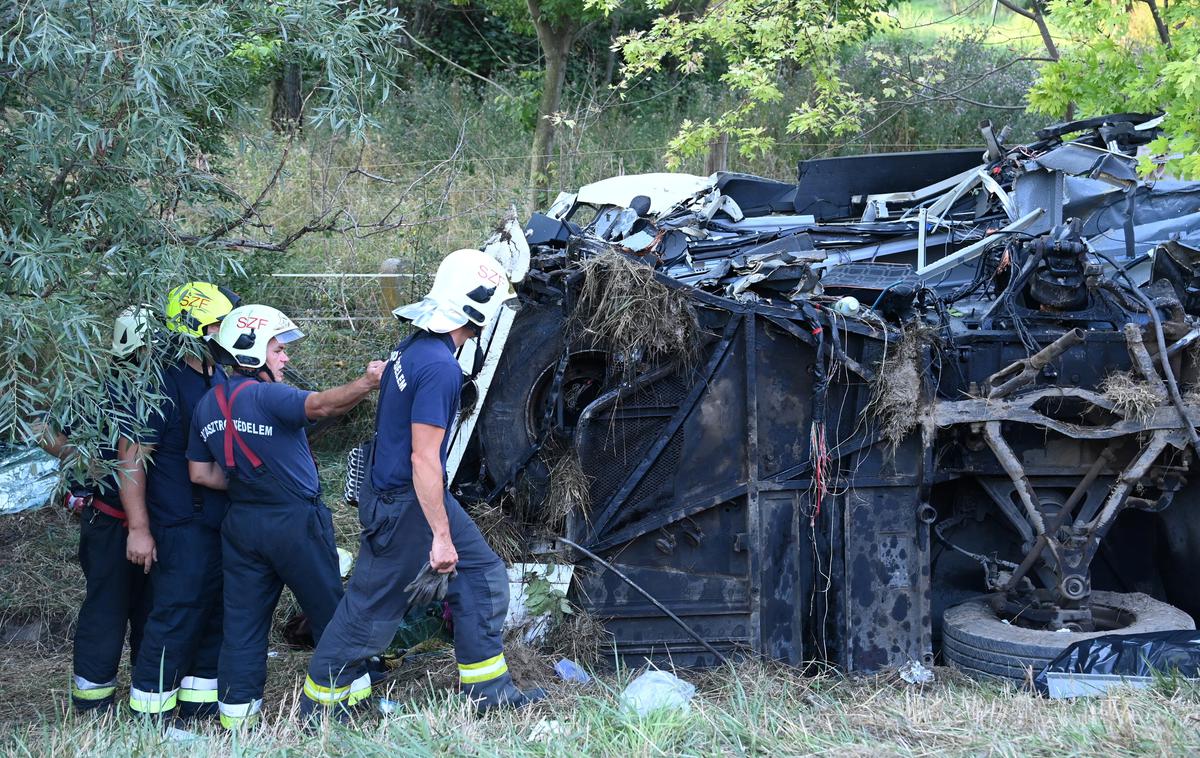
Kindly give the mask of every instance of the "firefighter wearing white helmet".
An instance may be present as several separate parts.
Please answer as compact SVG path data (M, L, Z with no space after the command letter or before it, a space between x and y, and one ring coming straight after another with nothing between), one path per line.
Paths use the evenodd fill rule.
M148 308L143 306L132 306L121 311L115 319L112 343L110 351L115 358L122 359L128 358L140 348L148 344L150 340L149 333L150 314Z
M501 706L518 707L545 697L541 690L523 692L514 687L505 659L500 632L509 602L506 566L487 544L478 528L445 486L448 432L457 414L463 374L454 354L516 298L508 277L497 260L477 250L457 250L442 261L429 294L421 302L395 309L394 314L418 328L393 351L381 382L376 431L359 495L359 515L363 531L356 567L342 601L313 654L303 692L302 710L310 714L325 706L343 715L372 693L367 660L385 650L415 598L446 598L453 616L454 642L462 692L482 711Z
M126 558L128 520L119 496L120 482L115 473L71 481L65 503L68 510L79 517L79 559L85 582L85 595L78 612L74 639L71 702L76 712L113 710L117 677L127 633L132 661L136 658L148 610L145 572ZM138 350L150 342L147 309L135 306L123 310L114 320L112 346L113 380L105 383L104 416L128 410L126 384L118 380L119 365L135 363L145 354ZM41 445L49 454L65 460L74 452L67 434L43 422ZM117 448L104 445L98 451L104 462L116 463Z
M439 266L431 290L422 301L394 309L393 314L399 319L412 322L415 327L438 334L448 334L461 327L471 325L480 330L495 318L501 308L515 303L516 295L503 268L493 257L476 249L460 249L448 255Z
M208 393L195 408L187 453L193 483L227 490L231 504L221 530L225 593L223 642L220 653L218 703L222 724L232 729L258 717L262 702L270 622L283 585L292 588L318 640L343 595L330 511L321 502L318 473L309 448L305 430L315 420L345 413L378 387L384 362L372 360L361 377L325 392L309 392L284 384L289 346L304 336L302 331L282 312L266 305L246 305L227 314L210 346L219 361L234 368L229 382Z

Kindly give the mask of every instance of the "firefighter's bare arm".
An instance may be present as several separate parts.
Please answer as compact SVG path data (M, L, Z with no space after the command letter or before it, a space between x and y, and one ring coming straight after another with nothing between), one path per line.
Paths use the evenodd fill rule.
M214 461L202 462L188 461L189 480L193 483L216 490L227 490L227 480L224 470Z
M430 554L430 564L438 572L447 573L453 570L458 561L458 556L452 541L443 495L445 490L444 475L440 452L445 430L429 424L413 423L411 427L412 433L412 478L415 492L425 517L432 530L433 538Z
M121 504L126 515L128 529L126 555L128 560L143 567L147 575L157 557L155 541L150 532L148 513L145 499L146 471L144 462L145 456L153 452L153 447L138 444L122 438L118 446L119 465L118 478Z
M368 365L363 375L348 383L325 391L309 394L305 400L305 413L310 421L346 413L371 392L378 389L383 369L386 364L382 361L373 360Z
M66 435L53 429L45 420L34 421L33 429L37 439L37 443L45 452L54 457L60 459L65 458L75 450L69 443Z

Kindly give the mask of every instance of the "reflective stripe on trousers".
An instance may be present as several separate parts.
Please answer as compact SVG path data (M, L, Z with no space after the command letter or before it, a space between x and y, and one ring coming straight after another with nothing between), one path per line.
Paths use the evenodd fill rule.
M323 705L329 706L337 704L343 704L348 707L355 705L371 695L371 682L369 674L364 674L347 685L340 687L328 687L317 684L310 676L306 678L304 686L304 694L310 699Z
M95 683L75 674L73 678L71 696L77 700L91 701L102 700L113 696L116 688L116 679L103 683Z
M503 653L477 663L468 664L458 663L460 680L463 685L480 683L495 679L507 673L508 669Z
M258 718L263 701L262 699L257 699L249 703L237 704L219 703L220 719L222 726L227 729L234 729L253 722Z
M174 689L164 692L144 691L131 687L130 694L130 707L137 712L147 714L158 714L170 711L176 707L178 690Z
M218 699L218 678L206 678L191 676L185 676L181 681L178 697L179 703L216 703Z

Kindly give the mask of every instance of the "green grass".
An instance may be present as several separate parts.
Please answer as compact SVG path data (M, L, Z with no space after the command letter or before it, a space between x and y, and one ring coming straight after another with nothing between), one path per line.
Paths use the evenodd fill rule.
M806 676L784 666L746 662L734 669L679 673L699 686L690 713L658 712L642 719L623 711L618 693L637 672L611 673L586 686L550 683L550 699L527 710L476 717L449 691L417 679L390 694L403 702L394 715L365 714L352 726L330 725L306 733L295 717L295 690L268 701L262 723L243 734L231 735L213 727L201 729L195 739L182 743L165 738L157 725L135 723L123 717L97 722L63 713L62 691L55 691L47 709L30 723L11 726L0 744L0 754L16 756L136 755L237 756L331 755L335 756L434 755L587 755L606 756L811 755L1187 755L1200 749L1200 695L1195 686L1147 691L1121 691L1102 698L1048 702L1006 685L971 681L947 669L939 669L937 682L924 686L908 685L893 675L845 678L836 675Z
M0 584L6 621L40 615L53 621L40 641L0 648L0 756L191 756L558 755L651 756L674 755L1030 755L1189 755L1200 751L1200 686L1167 678L1148 691L1119 691L1106 697L1071 701L1045 701L1009 684L975 681L940 667L934 684L913 687L892 674L845 677L832 672L811 676L782 665L744 660L734 669L678 672L699 687L690 714L659 714L642 720L622 712L618 694L637 671L614 671L602 656L595 669L600 680L586 687L559 682L550 670L556 654L509 646L510 664L521 686L546 685L551 699L526 711L476 718L453 696L455 669L450 652L438 648L398 666L386 696L403 704L393 716L365 715L357 724L306 732L296 718L295 708L309 652L289 649L277 635L272 637L264 718L259 726L235 737L211 726L190 742L169 741L157 725L134 722L125 714L99 722L74 716L68 709L73 611L81 596L82 578L73 560L76 526L58 510L48 508L0 520ZM356 512L330 498L340 545L354 544ZM323 455L322 468L327 488L335 485L336 467ZM294 611L294 601L286 594L276 618L281 622ZM122 667L120 697L129 675Z

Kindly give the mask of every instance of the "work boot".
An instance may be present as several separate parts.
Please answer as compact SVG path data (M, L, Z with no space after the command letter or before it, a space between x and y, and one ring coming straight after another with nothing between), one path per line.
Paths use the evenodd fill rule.
M545 699L547 695L543 688L534 688L522 691L514 685L508 675L504 675L503 681L488 682L488 686L475 686L463 693L472 699L477 713L481 715L493 710L503 708L520 709Z

